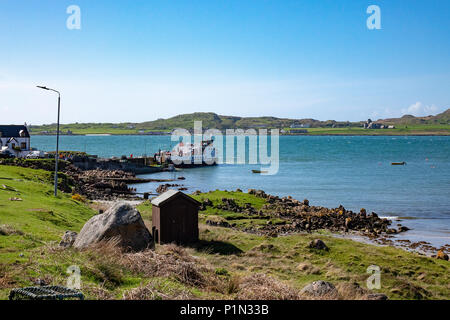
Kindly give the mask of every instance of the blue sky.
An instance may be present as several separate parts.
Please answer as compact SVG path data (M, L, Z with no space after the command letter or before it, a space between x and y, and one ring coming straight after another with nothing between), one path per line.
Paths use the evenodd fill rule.
M313 1L239 0L83 1L79 0L29 1L1 0L0 8L0 123L55 123L55 97L47 92L36 89L35 85L42 84L57 88L63 93L62 108L62 122L138 122L198 111L209 111L227 115L250 116L270 115L280 117L349 120L395 117L408 113L423 115L445 111L450 105L450 1L356 0L317 0ZM381 30L369 30L366 25L368 6L375 4L381 8ZM81 10L81 30L66 29L68 5L78 5Z

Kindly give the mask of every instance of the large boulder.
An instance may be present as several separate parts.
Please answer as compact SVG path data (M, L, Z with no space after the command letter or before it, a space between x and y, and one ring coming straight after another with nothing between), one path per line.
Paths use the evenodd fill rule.
M86 223L78 235L73 246L79 249L85 248L93 244L103 241L107 241L113 239L117 239L119 245L126 250L137 251L152 247L154 245L152 237L145 225L139 212L129 204L122 202L118 202L104 213L95 216Z

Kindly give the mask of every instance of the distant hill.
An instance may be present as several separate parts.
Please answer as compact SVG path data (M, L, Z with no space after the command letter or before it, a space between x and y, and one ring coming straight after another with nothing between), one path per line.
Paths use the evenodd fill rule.
M170 130L177 127L189 129L193 128L194 120L202 121L203 128L231 129L238 128L248 129L249 128L259 128L263 127L270 128L285 128L289 127L293 124L306 124L313 128L324 127L359 127L363 121L357 122L339 121L331 120L323 121L312 119L295 119L271 117L242 117L218 115L214 113L204 113L198 112L196 113L178 115L174 117L166 119L160 119L136 124L136 128L147 130ZM435 116L419 117L415 117L411 115L406 115L400 118L378 120L376 121L391 124L448 124L450 119L450 108L448 110Z
M423 117L416 117L412 115L405 115L400 118L396 118L382 119L375 121L390 124L400 124L404 125L411 124L450 124L450 109L447 110L435 116L431 115Z
M242 128L240 129L259 128L288 128L293 125L302 126L309 128L360 128L365 120L357 122L341 121L330 120L324 121L313 119L295 119L271 117L267 116L257 117L243 117L220 115L210 112L198 112L194 113L178 115L167 119L160 119L139 123L83 123L65 124L61 125L61 131L67 133L72 132L76 134L97 133L132 134L143 132L169 132L176 128L184 128L189 130L193 129L194 121L202 121L202 129L215 128L220 130ZM450 124L450 108L444 112L435 116L419 117L415 117L411 115L406 115L400 118L380 119L374 122L386 124L399 125L415 125L426 124L445 125ZM56 132L56 124L36 126L30 126L31 130L33 134L51 134Z
M242 117L218 115L214 113L202 113L198 112L196 113L179 115L168 119L161 119L137 124L138 128L157 130L165 130L179 127L189 129L193 129L194 120L198 121L202 121L203 128L213 128L222 129L243 128L274 127L280 128L281 127L288 127L297 120L272 117ZM320 122L316 120L310 119L311 122Z
M178 115L174 117L166 119L160 119L136 124L136 128L147 130L170 130L178 127L180 128L193 129L194 120L198 121L202 121L203 128L230 129L240 128L244 129L253 128L284 128L289 127L294 124L306 124L312 127L332 127L333 125L344 126L355 125L356 127L360 123L340 122L332 120L325 121L321 121L313 119L295 119L271 117L267 116L257 117L243 117L220 115L213 113L196 112L196 113Z

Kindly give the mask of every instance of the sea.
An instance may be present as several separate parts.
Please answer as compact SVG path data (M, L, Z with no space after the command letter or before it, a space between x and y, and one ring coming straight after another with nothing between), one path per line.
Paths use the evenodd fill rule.
M280 136L278 157L279 169L275 175L264 175L252 173L252 169L265 170L264 166L253 164L222 164L215 166L156 173L142 177L170 179L182 176L187 179L174 182L189 188L187 192L216 190L261 189L270 194L281 196L291 196L298 200L308 199L311 205L330 207L342 205L347 209L358 211L362 208L397 221L401 219L401 224L412 229L408 232L397 235L396 238L414 241L426 241L437 247L450 243L450 137L442 136ZM102 157L110 157L152 155L159 150L168 150L175 145L170 136L130 135L60 136L60 150L82 151ZM46 151L55 151L56 136L32 136L31 141L32 147ZM160 183L149 183L132 186L139 192L154 192ZM406 162L406 165L392 165L391 162Z

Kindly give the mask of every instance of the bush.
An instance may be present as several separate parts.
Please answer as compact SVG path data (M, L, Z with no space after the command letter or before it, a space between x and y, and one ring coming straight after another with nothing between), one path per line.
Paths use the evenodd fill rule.
M73 194L71 198L76 201L80 202L84 202L82 203L86 202L86 199L82 196L79 194Z
M217 268L215 271L215 273L216 275L229 276L229 274L228 270L227 270L224 268Z

